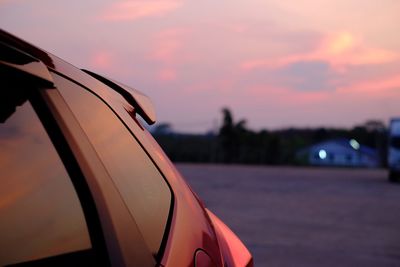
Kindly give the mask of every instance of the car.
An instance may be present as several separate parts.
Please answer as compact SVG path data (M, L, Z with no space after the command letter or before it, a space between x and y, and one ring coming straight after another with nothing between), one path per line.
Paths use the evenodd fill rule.
M388 144L387 155L388 161L389 177L389 181L392 182L399 182L400 180L400 118L392 118L390 121L388 137Z
M162 266L166 267L187 266L239 266L248 267L253 266L252 256L240 239L215 215L202 203L153 138L144 125L156 123L156 115L150 99L139 91L88 70L81 70L53 55L5 31L0 29L0 71L1 75L0 132L0 266Z

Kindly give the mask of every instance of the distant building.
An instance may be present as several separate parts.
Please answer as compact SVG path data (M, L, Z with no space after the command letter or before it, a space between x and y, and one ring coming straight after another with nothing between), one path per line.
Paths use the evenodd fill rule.
M355 139L332 139L311 146L298 152L296 157L305 159L310 165L337 166L360 167L380 167L380 160L377 151L372 148L359 144Z

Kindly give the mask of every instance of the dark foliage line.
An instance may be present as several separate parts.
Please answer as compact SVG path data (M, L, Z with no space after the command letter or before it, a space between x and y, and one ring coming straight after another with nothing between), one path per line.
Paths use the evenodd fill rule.
M244 164L287 165L307 165L305 160L296 156L298 151L307 147L325 140L338 138L355 139L361 144L374 148L379 154L382 166L386 166L387 134L387 130L382 122L378 121L369 121L359 126L349 129L333 129L328 128L308 129L297 129L293 128L281 130L270 131L266 130L254 131L246 127L246 120L234 121L232 113L227 107L222 110L223 120L218 133L200 134L180 134L172 131L172 127L168 124L161 124L153 131L153 135L171 159L176 162Z

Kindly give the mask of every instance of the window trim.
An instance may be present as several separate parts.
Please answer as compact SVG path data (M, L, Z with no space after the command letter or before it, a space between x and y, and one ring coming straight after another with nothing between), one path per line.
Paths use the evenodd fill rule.
M111 264L117 266L153 266L157 263L148 250L137 226L112 180L85 133L57 88L55 83L56 89L42 91L41 94L50 111L53 115L66 140L67 144L71 149L91 193L97 208ZM76 84L83 90L87 88L62 74L51 69L50 71Z
M174 214L175 206L175 194L172 187L168 181L165 175L151 155L141 141L139 140L130 127L120 115L118 111L107 101L99 94L93 89L89 88L85 85L77 81L54 69L50 69L50 73L56 74L82 88L82 90L86 90L92 94L100 100L105 105L106 105L129 132L134 139L139 145L157 170L163 179L170 190L171 196L170 206L164 232L158 253L155 257L155 260L159 263L161 262L165 252L167 248L168 240L170 233ZM103 86L113 95L120 95L106 85L102 83ZM137 121L134 120L128 110L124 106L124 111L131 117L136 125ZM81 128L81 130L87 139L88 138ZM78 124L79 126L79 122L75 119ZM55 84L55 85L57 89L57 84ZM120 102L118 104L122 106ZM65 103L67 106L69 104ZM68 110L70 111L72 115L72 111ZM133 221L135 219L132 217Z
M93 250L99 263L103 266L111 266L109 257L105 243L105 239L102 230L97 209L92 195L77 161L65 137L41 94L46 90L55 90L53 89L39 89L33 91L31 95L28 99L37 115L58 155L64 166L76 193L85 218L85 221Z

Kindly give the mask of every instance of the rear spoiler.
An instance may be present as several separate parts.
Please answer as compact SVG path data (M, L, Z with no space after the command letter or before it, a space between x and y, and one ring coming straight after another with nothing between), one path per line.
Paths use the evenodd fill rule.
M85 69L81 69L86 73L96 79L105 84L117 92L125 98L125 100L129 102L135 109L136 113L144 119L147 124L151 125L156 122L156 115L154 107L149 97L143 94L139 91L107 78L104 77L98 74Z

